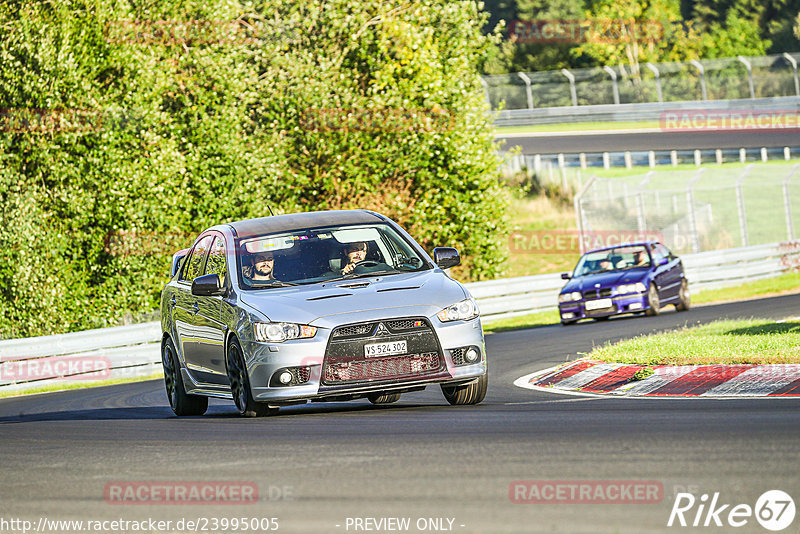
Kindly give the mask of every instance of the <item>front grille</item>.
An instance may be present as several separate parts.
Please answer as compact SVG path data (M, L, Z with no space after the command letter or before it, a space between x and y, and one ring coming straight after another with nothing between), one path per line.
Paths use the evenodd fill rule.
M584 299L606 298L611 296L611 288L600 288L602 289L584 291L583 295Z
M322 372L322 384L329 385L367 381L396 380L412 379L446 370L444 361L438 339L428 320L422 317L408 317L342 326L334 329L327 347ZM369 344L398 341L405 341L407 353L366 358L365 353L365 346Z
M440 360L438 352L429 352L424 354L405 355L337 363L326 364L324 368L323 379L325 383L338 383L371 380L384 380L419 376L440 369Z
M393 332L420 329L429 329L426 323L419 319L405 319L403 320L388 321L384 324Z
M332 337L334 338L357 337L371 333L374 325L370 323L366 323L366 324L346 326L338 328L332 333Z

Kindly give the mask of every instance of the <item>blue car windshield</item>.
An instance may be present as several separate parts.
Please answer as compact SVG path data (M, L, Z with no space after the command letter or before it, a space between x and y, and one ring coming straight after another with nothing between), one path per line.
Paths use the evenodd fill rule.
M378 275L389 275L424 270L432 268L411 243L390 226L385 224L325 227L278 234L269 234L241 239L237 244L237 260L241 287L245 289L264 289Z
M624 246L616 248L590 252L583 255L580 259L573 273L573 277L583 276L591 274L624 270L651 266L651 259L646 246Z

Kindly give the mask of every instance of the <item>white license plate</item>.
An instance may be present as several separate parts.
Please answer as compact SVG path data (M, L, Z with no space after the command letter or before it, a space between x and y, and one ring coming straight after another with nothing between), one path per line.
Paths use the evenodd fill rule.
M401 340L397 341L369 344L364 346L365 357L375 357L389 355L402 354L407 352L407 340Z
M585 301L585 309L588 311L608 308L612 307L612 300L607 298L605 299L601 299L589 301Z

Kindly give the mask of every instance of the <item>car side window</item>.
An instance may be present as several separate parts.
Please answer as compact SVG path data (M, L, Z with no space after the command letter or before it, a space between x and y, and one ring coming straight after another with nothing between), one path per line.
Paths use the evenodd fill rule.
M662 258L669 258L670 256L669 250L663 245L658 244L653 247L652 253L656 262Z
M182 272L180 280L190 282L202 274L203 269L206 256L212 242L213 236L209 235L204 237L196 244L189 257L185 267Z
M225 245L224 238L220 236L217 236L212 244L206 265L204 274L218 274L223 284L226 282L226 268Z

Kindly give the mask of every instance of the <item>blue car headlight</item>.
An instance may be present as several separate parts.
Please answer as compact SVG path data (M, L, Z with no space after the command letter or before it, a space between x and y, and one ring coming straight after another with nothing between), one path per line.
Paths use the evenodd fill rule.
M270 323L256 322L254 326L256 340L262 342L281 342L292 339L310 338L315 336L317 329L316 327L291 323Z
M645 293L646 289L645 285L641 282L638 282L633 284L624 284L616 287L616 294Z
M559 302L561 303L568 302L577 301L581 299L581 292L577 291L570 292L559 294Z
M477 303L473 298L468 298L445 308L436 314L440 321L445 322L460 320L469 320L479 316L479 311Z

